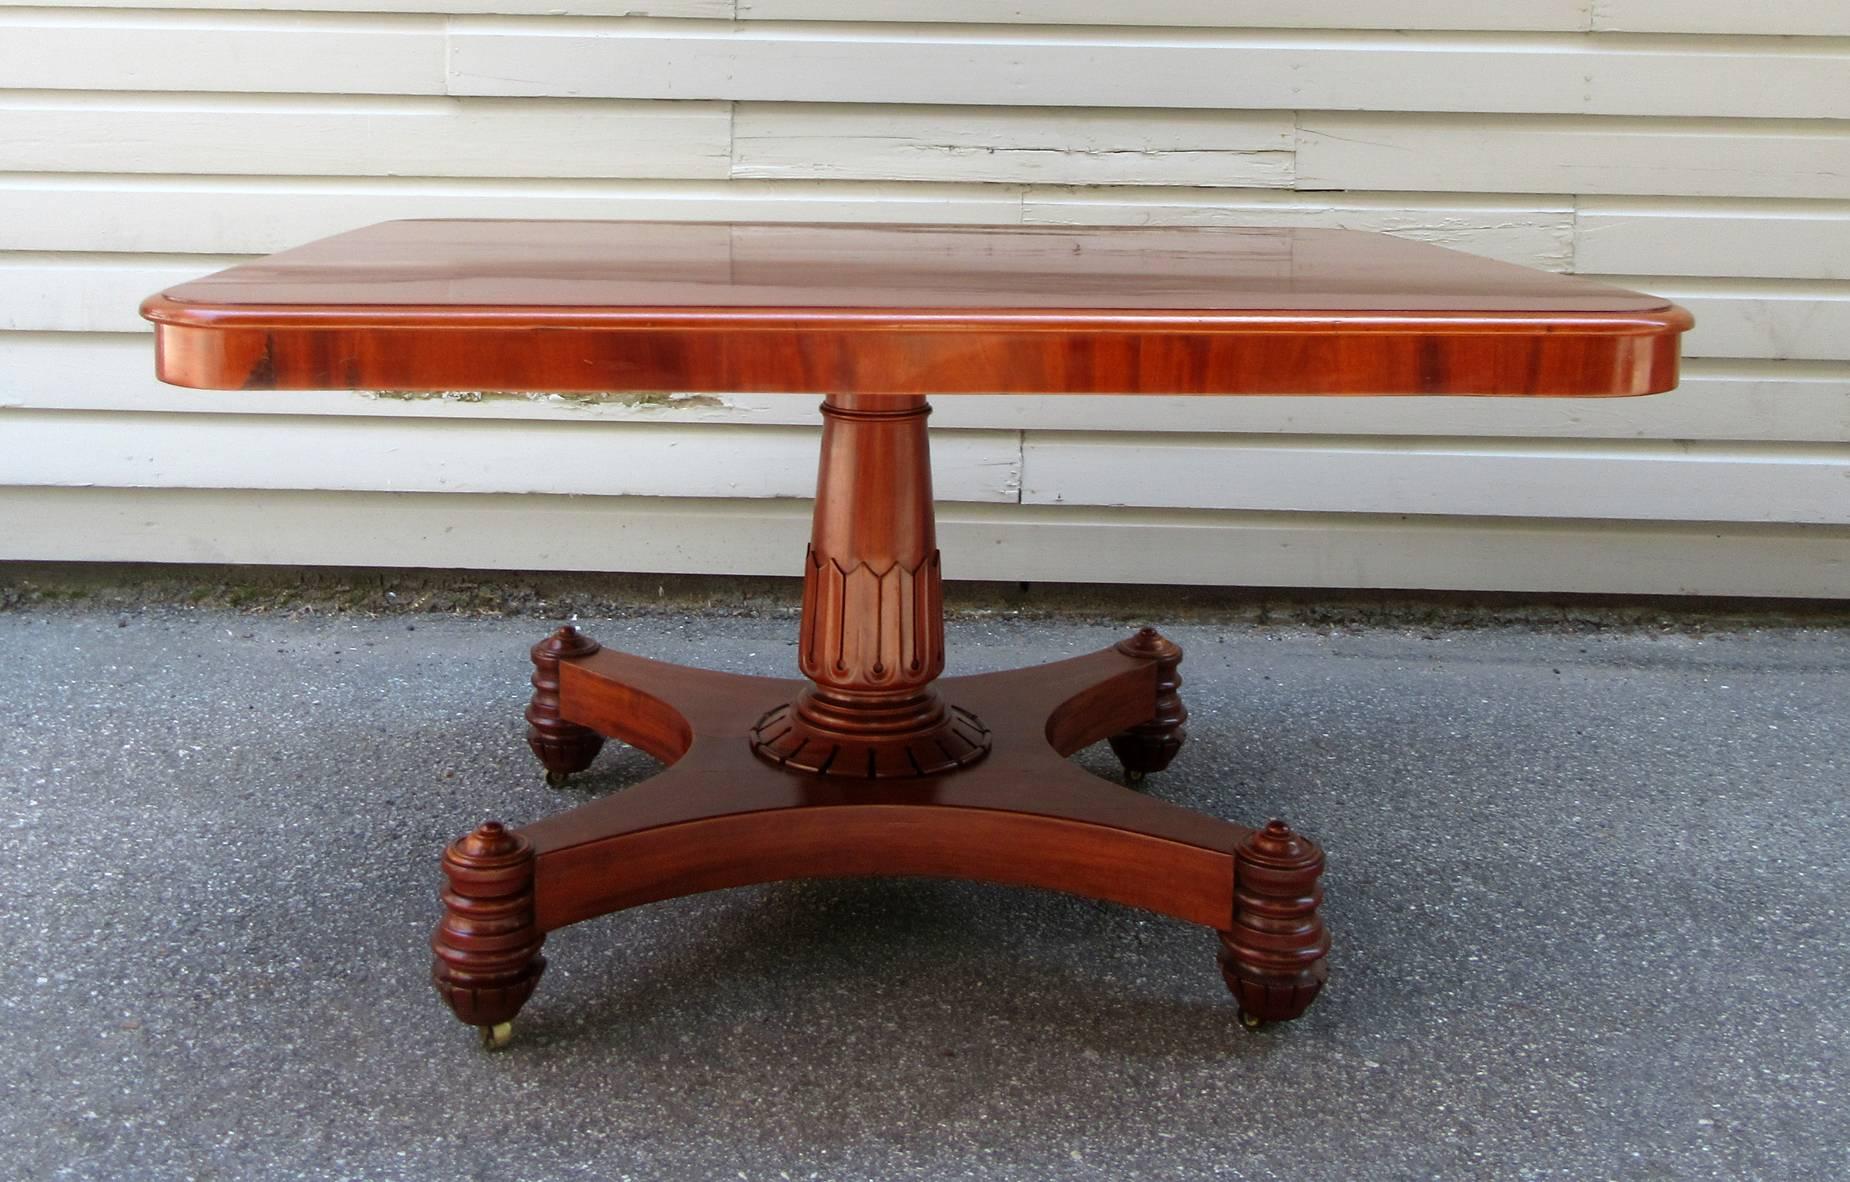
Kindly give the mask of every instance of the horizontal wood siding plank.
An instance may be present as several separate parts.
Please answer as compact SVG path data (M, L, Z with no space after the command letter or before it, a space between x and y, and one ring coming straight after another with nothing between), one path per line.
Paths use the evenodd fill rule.
M82 9L55 10L26 8L0 12L0 78L7 87L139 91L222 91L383 94L444 94L445 18L436 16L303 14L291 15L144 10L131 12Z
M1580 199L1575 212L1574 248L1577 265L1590 272L1702 276L1850 280L1850 203L1814 201L1672 201L1654 197L1624 198Z
M324 12L546 15L623 17L677 17L730 19L734 0L177 0L35 0L34 6L46 8L170 9L299 12Z
M1668 394L1636 399L1262 398L1171 398L1140 396L1010 396L941 399L934 409L933 428L1148 431L1481 437L1850 442L1850 366L1809 363L1723 363L1687 362L1683 384ZM814 425L817 400L789 395L634 394L599 396L526 395L479 392L447 394L311 391L201 391L161 385L152 376L151 342L140 334L0 333L0 409L153 411L196 414L347 415L428 418Z
M1850 594L1850 530L1837 528L1279 514L1073 510L1016 505L950 505L938 517L948 579L1625 594L1840 597ZM0 534L0 559L220 563L767 575L798 575L810 506L798 501L693 501L647 498L9 488L0 485L0 517L20 525Z
M1144 0L1132 5L1119 0L737 0L739 19L1175 26L1201 27L1450 30L1616 31L1715 34L1850 36L1850 11L1819 0L1761 0L1752 4L1712 0L1420 0L1386 3L1377 0L1327 0L1310 6L1299 0Z
M1539 516L1556 518L1850 524L1850 446L1783 444L1526 443L1520 439L1476 444L1450 440L1359 439L1339 445L1328 441L1213 437L1101 435L1030 431L1023 442L1022 503L1322 512L1370 512L1470 516Z
M819 428L519 422L446 422L440 427L413 419L18 411L4 412L8 446L0 455L0 484L55 487L208 488L471 493L573 493L609 496L805 497L813 495ZM1018 436L1011 432L950 431L933 442L935 495L947 501L1016 501L1019 482Z
M560 18L545 21L466 16L451 18L448 90L458 94L920 104L1544 113L1820 118L1850 118L1850 51L1836 42L1751 38L1707 42L1698 53L1680 40L1627 35L1317 32L1168 30L1148 37L1109 31L1000 26L909 26L670 22L625 26Z
M124 173L469 177L724 178L729 172L730 115L726 104L474 99L427 97L145 95L44 91L0 94L0 159L13 171Z
M1737 3L1730 0L1592 0L1592 26L1595 30L1721 34L1850 36L1850 9L1842 4L1807 0L1755 0L1751 3Z
M68 256L0 253L0 329L38 331L99 332L144 332L152 328L136 314L141 298L225 264L218 261L162 258L148 262L136 256L106 255Z
M1310 6L1299 0L1143 0L1133 5L1120 0L737 0L739 19L1173 26L1232 28L1314 28L1325 29L1604 31L1710 34L1850 36L1850 10L1818 0L1763 0L1750 4L1721 0L1427 0L1384 3L1380 0L1326 0Z
M1535 193L1838 198L1850 197L1850 135L1838 122L1604 119L1308 112L1300 116L1296 165L1299 188Z
M1760 280L1598 276L1635 289L1640 285L1686 306L1697 318L1696 327L1685 335L1683 349L1688 357L1850 361L1850 284Z
M1313 5L1295 0L1054 0L737 0L739 19L790 20L999 23L1221 27L1230 28L1419 29L1578 31L1590 27L1589 0L1426 0L1388 4L1375 0L1321 0Z
M1210 432L1352 436L1419 436L1473 438L1850 442L1850 366L1758 364L1730 369L1693 361L1676 391L1646 398L1592 399L1326 398L1219 398L1083 397L943 400L933 418L955 425L1109 432Z
M988 186L817 184L776 182L420 181L376 179L133 177L0 175L0 248L31 251L108 251L260 254L385 220L418 217L482 218L489 217L805 221L883 221L1008 224L1021 221L1019 193Z
M1083 110L1027 107L885 106L741 103L734 116L733 175L750 178L911 180L1263 187L1291 188L1295 122L1290 112Z
M1547 270L1569 271L1573 256L1573 201L1562 197L1511 197L1452 194L1286 193L1245 190L1239 191L1086 189L1030 188L1023 201L1022 216L1027 224L1078 225L1238 225L1323 227L1383 232Z

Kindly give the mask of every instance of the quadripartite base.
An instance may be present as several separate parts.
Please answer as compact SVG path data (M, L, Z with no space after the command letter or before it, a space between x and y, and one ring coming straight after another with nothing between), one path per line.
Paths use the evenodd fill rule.
M942 698L984 721L988 755L948 771L887 777L824 776L755 755L750 736L810 687L808 682L710 672L592 647L566 636L547 650L592 650L558 660L558 720L635 746L669 765L650 780L515 831L486 826L464 842L470 860L451 852L445 920L438 933L438 985L463 1021L496 1033L496 1046L539 975L539 944L550 930L629 907L719 888L805 877L922 875L1056 889L1174 916L1221 932L1221 966L1249 1024L1295 1018L1311 1003L1323 981L1328 941L1318 914L1322 851L1278 822L1257 831L1170 804L1093 775L1068 760L1069 755L1100 740L1146 731L1172 709L1179 649L1143 640L1040 667L937 681Z

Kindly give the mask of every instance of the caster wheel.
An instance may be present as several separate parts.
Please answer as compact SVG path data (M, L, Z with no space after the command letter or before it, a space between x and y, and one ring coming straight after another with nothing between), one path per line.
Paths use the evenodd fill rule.
M545 781L548 786L555 789L565 788L570 781L570 774L550 770L545 773Z
M494 1051L503 1049L511 1043L513 1036L513 1025L510 1021L497 1024L480 1026L478 1029L484 1049Z
M1257 1031L1267 1024L1265 1020L1242 1009L1239 1012L1239 1019L1243 1027L1250 1032Z
M1125 780L1128 785L1133 786L1141 785L1147 779L1147 773L1143 771L1126 769L1125 774Z

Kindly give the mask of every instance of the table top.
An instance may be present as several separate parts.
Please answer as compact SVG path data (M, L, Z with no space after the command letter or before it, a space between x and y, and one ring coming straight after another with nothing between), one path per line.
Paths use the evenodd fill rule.
M158 372L165 381L200 387L859 393L1446 394L1618 395L1655 392L1675 385L1678 336L1691 320L1665 299L1380 234L1324 229L1187 227L972 227L560 221L429 220L382 223L240 265L149 298L142 312L157 325Z

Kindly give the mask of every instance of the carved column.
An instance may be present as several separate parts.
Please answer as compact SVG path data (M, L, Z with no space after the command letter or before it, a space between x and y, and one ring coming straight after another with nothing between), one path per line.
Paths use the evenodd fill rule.
M1324 856L1320 848L1276 819L1245 837L1235 850L1235 909L1232 929L1220 934L1220 965L1228 987L1239 1002L1243 1020L1249 1025L1298 1018L1315 999L1326 980L1330 939L1319 914Z
M545 937L535 923L533 881L535 855L529 841L492 820L448 846L442 859L444 916L433 935L433 984L461 1021L481 1028L492 1046L505 1042L508 1025L533 991L546 965L539 953Z
M1183 656L1182 649L1153 628L1147 627L1116 645L1117 650L1130 656L1154 660L1157 664L1156 697L1153 716L1149 721L1110 737L1109 742L1133 783L1148 774L1164 770L1176 756L1186 737L1187 710L1178 692L1181 681L1178 668Z
M597 653L601 646L571 625L565 625L531 648L530 655L535 668L531 680L534 691L524 715L528 723L527 743L546 768L548 782L558 786L568 776L589 767L605 741L602 735L582 726L561 720L559 661Z
M812 537L805 564L798 666L811 683L796 700L767 713L753 728L752 749L770 762L818 774L859 778L917 777L973 763L989 750L989 731L974 716L942 701L932 684L944 668L941 586L926 430L929 407L922 396L835 395L823 404L824 427Z

